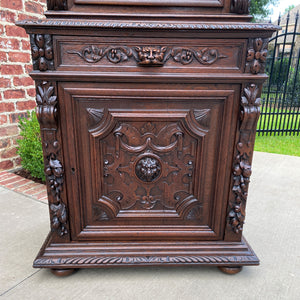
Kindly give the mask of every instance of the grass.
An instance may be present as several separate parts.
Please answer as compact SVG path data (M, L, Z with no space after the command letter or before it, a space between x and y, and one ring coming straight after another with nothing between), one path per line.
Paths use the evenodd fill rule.
M263 108L262 111L258 124L258 130L261 126L261 128L272 130L279 129L294 129L298 127L300 122L300 109L298 108L286 109Z
M295 156L300 156L300 135L298 136L272 136L268 135L260 136L257 135L256 138L254 150L256 151L281 154Z

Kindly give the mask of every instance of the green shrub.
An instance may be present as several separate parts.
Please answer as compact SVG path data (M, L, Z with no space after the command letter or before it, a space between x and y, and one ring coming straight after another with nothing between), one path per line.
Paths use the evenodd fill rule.
M19 118L19 127L21 130L20 134L23 138L18 140L18 153L21 158L21 164L24 169L30 172L33 177L39 178L45 181L44 167L43 160L43 155L41 139L40 128L37 118L36 114L33 110L32 113L28 112L28 117Z

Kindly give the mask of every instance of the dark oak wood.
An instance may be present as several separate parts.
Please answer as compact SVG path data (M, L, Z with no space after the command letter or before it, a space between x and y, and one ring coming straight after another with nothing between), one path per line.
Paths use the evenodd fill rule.
M31 75L37 86L37 114L41 128L48 193L51 231L34 263L34 267L49 268L57 275L65 275L77 268L161 265L166 266L195 265L215 265L226 273L238 273L243 265L256 265L260 262L242 235L257 119L259 115L261 85L267 77L264 72L268 39L277 28L270 24L252 24L248 15L248 1L240 0L135 1L49 0L46 20L27 20L17 23L30 33L34 69Z
M238 273L241 272L242 268L242 266L238 266L236 267L218 267L222 272L230 275L233 275Z
M52 274L53 274L59 277L65 277L70 275L76 272L79 269L50 269Z

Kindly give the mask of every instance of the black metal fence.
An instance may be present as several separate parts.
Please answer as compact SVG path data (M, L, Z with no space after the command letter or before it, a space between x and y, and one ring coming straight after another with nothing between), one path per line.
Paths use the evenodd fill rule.
M277 32L275 36L270 40L266 71L270 77L263 87L262 94L262 99L261 116L259 120L257 130L259 135L299 135L300 129L300 49L299 11L296 15L288 14L286 18L282 19L279 16L278 23L283 29Z

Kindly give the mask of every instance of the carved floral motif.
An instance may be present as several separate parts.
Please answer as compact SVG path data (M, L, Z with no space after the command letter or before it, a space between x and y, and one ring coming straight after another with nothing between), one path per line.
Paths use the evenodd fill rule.
M249 42L249 46L247 56L246 72L250 72L254 74L263 73L265 68L265 66L268 50L267 51L268 43L268 39L265 39L258 38L254 39L250 39Z
M62 200L62 195L64 179L64 170L61 162L59 158L60 146L57 135L57 98L55 94L55 88L48 82L41 82L37 87L37 95L36 93L37 106L36 111L39 122L41 126L41 132L44 148L45 170L47 184L50 191L48 196L51 216L51 226L52 230L56 230L61 236L67 234L67 214L66 207Z
M132 57L140 66L162 66L170 59L176 62L184 65L192 63L195 60L203 65L210 65L214 63L218 60L228 56L221 55L217 49L204 48L204 49L197 50L190 48L174 47L176 48L169 48L165 46L136 46L131 48L126 46L117 46L115 47L111 46L104 48L99 48L96 46L87 46L80 51L74 50L66 51L70 54L75 54L77 55L87 62L92 63L96 63L105 57L110 62L115 64L127 61Z
M43 34L31 34L30 37L30 41L32 54L33 64L33 69L36 70L44 71L49 70L54 70L53 52L52 39L51 35L47 34L41 35Z
M232 0L231 3L231 11L232 13L243 14L248 14L249 12L250 0Z
M241 100L241 114L240 137L237 146L238 151L234 161L233 170L233 186L232 190L234 194L234 200L231 204L230 210L228 215L229 223L235 233L239 233L242 230L245 217L245 205L247 198L248 187L250 180L251 170L252 144L251 140L254 138L256 125L260 114L260 105L261 99L257 97L259 90L255 84L251 84L250 86L244 89L244 95Z

